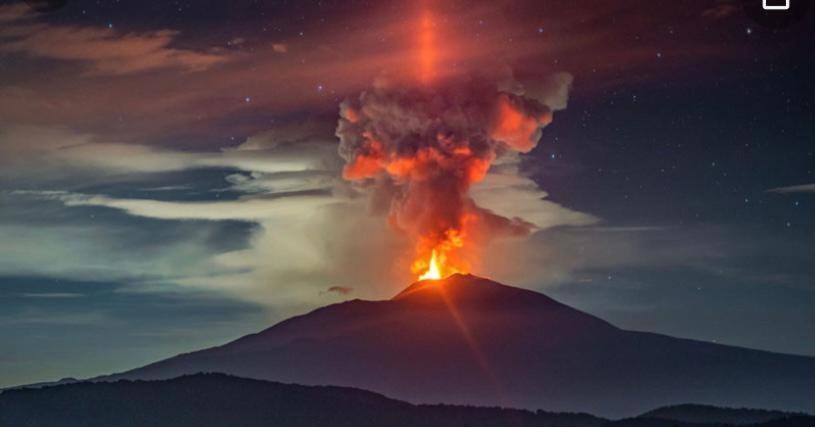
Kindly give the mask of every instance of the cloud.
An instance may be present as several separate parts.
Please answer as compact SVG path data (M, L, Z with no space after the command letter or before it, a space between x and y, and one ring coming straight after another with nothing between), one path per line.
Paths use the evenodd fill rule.
M6 200L12 207L24 202L40 206L39 216L62 218L72 212L52 205L56 202L79 212L95 212L102 218L105 211L117 212L114 224L83 220L71 225L58 220L47 226L12 223L4 225L6 240L5 260L0 263L0 273L23 273L96 280L127 281L144 290L159 290L169 285L223 292L291 314L322 302L318 295L338 283L353 284L355 294L365 298L388 297L415 278L409 273L410 244L379 217L369 215L370 207L364 189L355 189L339 179L342 162L338 155L332 120L305 119L284 121L233 146L213 151L184 151L158 146L109 142L93 134L76 132L63 127L15 126L0 129L0 162L5 186L19 184ZM493 212L533 224L536 230L593 224L598 219L545 199L547 194L519 171L520 156L505 156L473 191L473 197ZM162 181L158 188L151 177L168 172L227 168L236 171L222 176L224 185L204 188L205 200L174 199L175 193L153 194L143 189L184 189L178 183ZM210 243L234 221L243 222L250 230L236 248L220 249ZM127 174L139 193L86 193L81 190L89 182L114 188L121 174ZM144 221L151 221L149 236L166 228L180 229L167 236L160 248L146 249ZM214 196L224 188L242 196L218 199ZM132 258L133 252L147 255Z
M727 18L734 15L742 9L734 0L716 0L715 4L702 12L702 16L705 18L716 20Z
M59 325L82 326L99 325L110 320L106 313L95 311L80 313L55 313L45 310L32 308L12 315L0 315L0 326L40 324L41 325Z
M0 6L0 23L7 23L17 21L31 16L31 9L23 3L15 3L17 4L3 5Z
M815 192L815 183L811 184L795 185L792 186L780 187L767 190L767 192L778 193L808 193Z
M3 218L0 228L0 250L4 254L0 262L0 275L19 277L28 276L61 278L96 282L105 281L130 283L155 282L172 283L174 279L192 274L201 275L223 274L227 270L214 268L204 262L214 252L211 239L217 236L217 228L203 224L194 227L177 225L173 228L152 224L151 244L144 240L144 225L133 221L121 223L89 220L84 223L66 223L55 219L53 224L31 224L16 222L8 218ZM60 217L59 209L53 208L54 212L45 216Z
M87 143L81 145L66 147L52 153L55 158L63 160L71 164L114 171L145 172L160 172L202 168L232 168L265 173L298 172L325 168L332 153L324 147L304 144L300 146L274 146L267 149L250 150L239 147L235 149L225 149L215 152L184 152L156 147L132 144L94 143ZM323 158L317 156L319 151Z
M339 295L346 295L350 294L353 290L354 289L350 287L340 286L332 286L325 290L326 293L335 293Z
M59 15L32 14L20 3L6 7L0 31L23 31L22 35L0 39L0 45L11 43L15 51L0 55L14 57L0 73L0 122L52 126L69 126L91 132L109 141L218 148L231 137L254 134L268 127L270 121L308 111L335 112L335 101L368 86L371 80L383 72L410 73L414 70L415 27L405 14L379 4L365 7L365 13L350 13L342 19L327 22L301 36L294 34L282 38L278 32L237 31L225 19L179 35L172 30L177 22L172 14L156 14L153 25L132 33L113 28L70 25ZM464 11L439 5L440 14L446 14L445 25L439 30L439 71L456 74L493 69L502 64L515 64L518 77L561 76L564 68L574 73L584 95L618 88L634 75L656 80L699 61L720 60L733 54L722 40L687 38L669 46L658 46L654 40L628 38L628 31L646 31L652 26L673 28L688 20L697 20L703 5L666 7L654 4L637 6L651 18L645 24L619 2L597 5L570 8L548 7L544 33L528 30L541 25L528 10L541 7L537 2L523 1L509 11L499 3L483 2ZM77 48L66 49L58 39L35 45L30 27L45 26L44 37L57 27ZM614 23L599 19L587 27L586 17L618 16ZM155 47L137 55L130 48L130 43ZM239 49L224 46L231 38L245 38ZM654 52L661 52L670 65L654 60ZM608 49L609 39L622 41L618 48ZM473 36L472 22L486 22ZM641 72L619 74L620 67ZM37 78L31 79L31 69L37 70ZM524 87L533 92L536 85L530 84ZM687 8L691 13L676 13Z
M82 278L91 277L113 279L141 277L140 282L155 282L158 287L162 281L189 287L226 293L291 314L321 302L315 297L337 283L352 283L359 297L376 298L389 297L414 278L409 275L410 252L408 242L379 217L368 215L367 198L347 194L297 195L261 193L232 200L199 202L117 198L103 195L78 194L66 191L16 191L13 196L62 202L67 207L105 208L117 210L130 216L183 223L208 223L215 227L222 221L247 221L256 225L243 248L224 252L213 252L205 243L207 234L180 235L180 240L145 259L130 259L124 252L109 249L120 238L127 240L130 232L83 231L82 227L19 229L10 235L12 241L26 241L8 253L6 269L23 268L15 260L39 247L54 249L38 253L61 261L39 271ZM491 186L481 190L485 192L500 190L512 196L503 203L500 198L487 199L486 208L498 209L509 204L517 205L513 215L521 215L535 222L540 229L595 222L593 217L575 212L551 202L536 200L544 193L530 186L524 177L506 182L486 180ZM34 269L46 260L29 257L24 263ZM128 253L140 251L138 243L128 244ZM87 259L106 269L96 269L83 260ZM165 268L155 269L158 259ZM483 274L489 274L491 270L478 270ZM131 233L142 233L134 228Z
M299 127L267 132L250 137L242 144L235 147L206 152L182 151L148 145L101 142L93 135L74 132L65 128L11 125L0 130L0 175L9 181L25 179L28 183L43 178L67 177L73 174L84 176L91 174L99 175L143 174L211 168L230 168L251 172L250 175L233 176L233 182L237 187L276 190L285 187L290 191L330 187L330 180L325 174L338 168L339 160L334 143L320 139L307 133L298 134Z
M124 211L131 215L158 219L173 220L203 220L216 221L231 220L254 221L287 216L302 213L329 203L331 199L327 196L298 196L274 198L244 198L232 201L196 202L173 202L145 199L119 199L98 195L90 196L79 194L64 193L56 196L63 201L66 206L94 206L105 207Z
M542 78L530 79L521 82L515 79L511 69L501 70L505 75L499 86L500 89L536 100L555 111L563 110L567 108L569 95L574 79L570 73L562 72L558 72Z
M95 134L51 126L11 126L0 130L0 162L5 186L20 184L10 198L12 205L23 199L36 204L58 203L81 212L116 212L116 224L100 224L93 220L70 225L57 222L46 227L7 223L9 254L0 265L0 273L22 272L81 279L128 281L143 290L159 290L171 285L225 293L290 314L324 303L318 295L338 283L353 284L355 294L363 298L389 297L415 278L408 271L412 260L409 242L379 217L371 215L366 189L353 188L339 179L342 164L333 132L335 119L316 118L281 121L238 144L216 150L179 150L161 146L112 142ZM503 156L472 191L473 198L491 212L534 225L537 231L566 226L587 226L599 220L546 199L547 194L519 171L520 156ZM207 169L235 169L222 176L224 186L241 197L216 200L214 192L203 200L174 199L173 192L154 196L150 192L106 194L98 190L99 184L114 187L119 176L129 174L137 188L178 188L180 183L164 181L157 187L151 176L195 169L204 174ZM549 102L564 108L566 92L551 89L570 85L570 75L553 76L554 82L529 83L511 90L530 94L550 94ZM250 231L236 248L216 248L210 243L234 221L243 222ZM190 229L189 234L174 232L159 249L146 247L144 221L170 228ZM92 181L98 189L85 193L81 189ZM57 218L71 213L50 206ZM339 298L343 293L333 290L326 295ZM149 235L160 232L157 225L151 225ZM490 269L478 269L477 273L490 274ZM205 190L223 190L216 185ZM147 255L132 258L133 252Z
M301 171L297 172L263 173L255 172L248 174L240 173L229 175L224 179L232 185L230 189L245 193L289 193L330 191L336 184L336 175L328 171Z
M38 293L21 293L17 295L24 298L35 298L54 299L77 298L81 298L86 296L80 293L58 292L40 292Z
M73 61L79 61L87 64L89 73L95 75L122 75L166 68L174 68L192 72L205 70L217 64L228 61L229 57L223 53L214 51L203 52L170 47L180 32L171 30L123 33L111 28L70 26L37 23L33 22L17 7L0 8L0 20L4 25L0 30L0 53L16 53L39 58Z
M471 195L478 204L504 217L520 219L535 226L538 231L560 226L584 226L597 223L600 219L587 213L572 210L553 202L546 200L547 194L531 179L522 175L519 171L520 156L510 156L501 164L494 168L492 172L488 173L483 181L472 188Z

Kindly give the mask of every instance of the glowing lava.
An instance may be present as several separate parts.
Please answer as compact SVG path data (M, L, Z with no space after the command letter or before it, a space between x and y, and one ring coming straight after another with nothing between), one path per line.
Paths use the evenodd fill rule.
M465 252L465 237L466 233L462 230L470 226L474 219L465 214L458 224L462 229L450 228L442 233L429 233L421 235L418 239L416 245L416 253L410 270L418 276L418 280L436 280L445 278L455 273L468 273L471 266L464 256Z
M433 249L431 257L428 264L429 264L425 272L419 276L419 280L438 280L443 278L440 265L438 259L437 251Z

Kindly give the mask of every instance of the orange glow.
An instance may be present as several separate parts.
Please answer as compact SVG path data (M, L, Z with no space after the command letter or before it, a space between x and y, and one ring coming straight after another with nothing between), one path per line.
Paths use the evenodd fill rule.
M419 276L419 280L438 280L443 278L437 255L437 251L433 249L431 257L429 261L429 265L427 269L423 274Z
M384 156L384 150L382 144L377 141L371 141L368 145L367 153L359 156L345 166L343 172L343 177L350 180L368 178L375 176L379 172ZM370 139L370 134L365 137Z
M413 273L418 275L418 280L436 280L445 278L456 273L469 273L469 264L462 256L462 252L465 248L465 236L463 232L453 229L446 231L441 240L437 241L426 236L420 237L417 247L417 255L412 267ZM468 222L468 216L465 220L465 227Z
M346 179L359 179L373 177L380 169L380 160L374 156L358 156L353 162L346 165L343 171L343 177Z
M537 145L537 140L535 136L539 128L546 125L552 121L551 113L547 112L536 115L531 115L513 102L508 96L504 95L498 99L496 114L491 134L494 139L502 141L514 149L521 152L528 152Z
M429 83L433 80L435 72L436 53L435 44L434 22L432 16L429 11L424 11L421 21L421 27L419 33L419 50L418 54L420 67L419 74L420 81L425 84Z

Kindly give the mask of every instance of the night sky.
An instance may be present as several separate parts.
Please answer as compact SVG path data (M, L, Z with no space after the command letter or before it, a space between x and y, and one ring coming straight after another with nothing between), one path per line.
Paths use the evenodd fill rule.
M770 28L744 14L741 1L425 1L69 1L54 11L36 11L23 2L2 2L0 8L0 386L121 371L165 357L233 339L312 308L352 298L389 298L415 279L401 265L406 245L381 216L371 215L367 197L342 179L335 132L340 102L370 88L381 76L408 74L416 69L416 23L423 8L434 10L440 69L455 75L508 72L531 88L557 72L573 76L567 107L556 112L534 151L513 158L518 186L474 190L492 210L532 213L540 230L528 238L496 242L473 273L542 292L621 327L780 352L815 355L815 56L812 52L815 11L784 28Z

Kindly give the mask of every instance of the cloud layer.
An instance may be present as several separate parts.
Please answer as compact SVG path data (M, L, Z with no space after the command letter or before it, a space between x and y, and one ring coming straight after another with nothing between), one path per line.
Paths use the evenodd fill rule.
M162 30L137 33L122 33L112 28L102 28L52 25L37 23L33 20L32 13L21 4L0 7L0 22L4 23L0 31L0 53L16 53L38 58L68 61L79 61L87 66L87 72L96 75L122 75L166 68L175 68L188 72L202 71L229 59L221 51L201 52L170 47L179 32L171 30Z
M811 184L793 185L790 186L780 187L767 190L768 192L779 193L808 193L815 192L815 183Z

